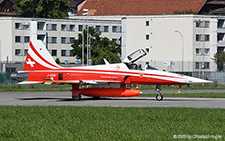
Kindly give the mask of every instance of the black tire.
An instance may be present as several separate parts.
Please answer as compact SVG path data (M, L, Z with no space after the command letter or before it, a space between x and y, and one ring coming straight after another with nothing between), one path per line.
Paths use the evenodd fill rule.
M77 96L72 97L73 100L77 101L81 100L81 94L80 94Z
M156 100L160 101L163 100L163 96L161 95L157 95L156 98Z
M94 100L96 100L100 99L100 97L93 97Z

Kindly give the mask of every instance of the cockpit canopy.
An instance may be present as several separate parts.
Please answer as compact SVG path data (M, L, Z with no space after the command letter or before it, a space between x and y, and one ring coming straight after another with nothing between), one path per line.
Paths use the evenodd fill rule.
M143 49L139 49L135 51L130 54L124 59L122 61L123 63L128 64L132 64L138 60L139 60L148 54L149 53L145 50Z

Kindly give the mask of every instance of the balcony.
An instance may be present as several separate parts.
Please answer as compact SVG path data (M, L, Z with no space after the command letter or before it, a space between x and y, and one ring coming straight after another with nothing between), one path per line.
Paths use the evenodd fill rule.
M221 47L225 47L225 41L221 40L217 42L217 46Z
M225 27L221 28L218 28L217 31L219 33L225 33Z

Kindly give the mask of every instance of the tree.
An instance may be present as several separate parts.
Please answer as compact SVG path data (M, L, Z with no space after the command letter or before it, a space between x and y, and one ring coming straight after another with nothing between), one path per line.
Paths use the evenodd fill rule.
M19 13L20 16L27 17L45 18L64 18L68 17L68 10L70 9L69 6L69 1L67 0L16 0L16 3L19 8L20 8Z
M214 60L213 58L214 61L217 65L217 69L219 72L224 71L224 69L223 65L225 61L225 52L221 51L223 52L217 52L214 56Z
M177 11L179 10L175 11L174 10L174 14L197 14L197 12L195 12L190 9L190 10Z
M121 48L120 45L113 41L112 41L105 37L101 37L100 38L101 34L100 32L96 32L96 29L94 28L89 28L89 40L91 43L90 47L91 51L91 59L93 64L103 64L104 62L103 57L111 63L117 63L121 62L120 57L121 52ZM78 34L78 39L73 40L73 44L71 46L73 49L72 53L77 59L81 59L82 61L82 34ZM84 63L88 62L87 61L87 31L85 30L83 31L84 35Z

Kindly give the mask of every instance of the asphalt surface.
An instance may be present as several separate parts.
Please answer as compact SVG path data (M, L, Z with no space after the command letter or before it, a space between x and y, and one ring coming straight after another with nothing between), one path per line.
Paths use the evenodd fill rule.
M82 96L82 100L78 101L73 101L71 98L71 92L67 91L69 92L0 92L0 105L17 106L94 106L99 107L104 106L109 107L180 107L203 108L220 108L225 109L225 98L174 98L164 97L164 101L158 101L153 97L133 97L127 98L123 97L117 98L102 98L98 100L94 100L90 97L88 97Z
M207 89L203 90L205 89L200 90L196 89L198 90L182 90L181 88L181 92L184 93L225 93L225 90L221 89L215 89L211 90ZM179 91L177 90L163 90L162 88L161 92L164 93L176 93ZM156 93L155 90L141 90L144 94L151 93Z

